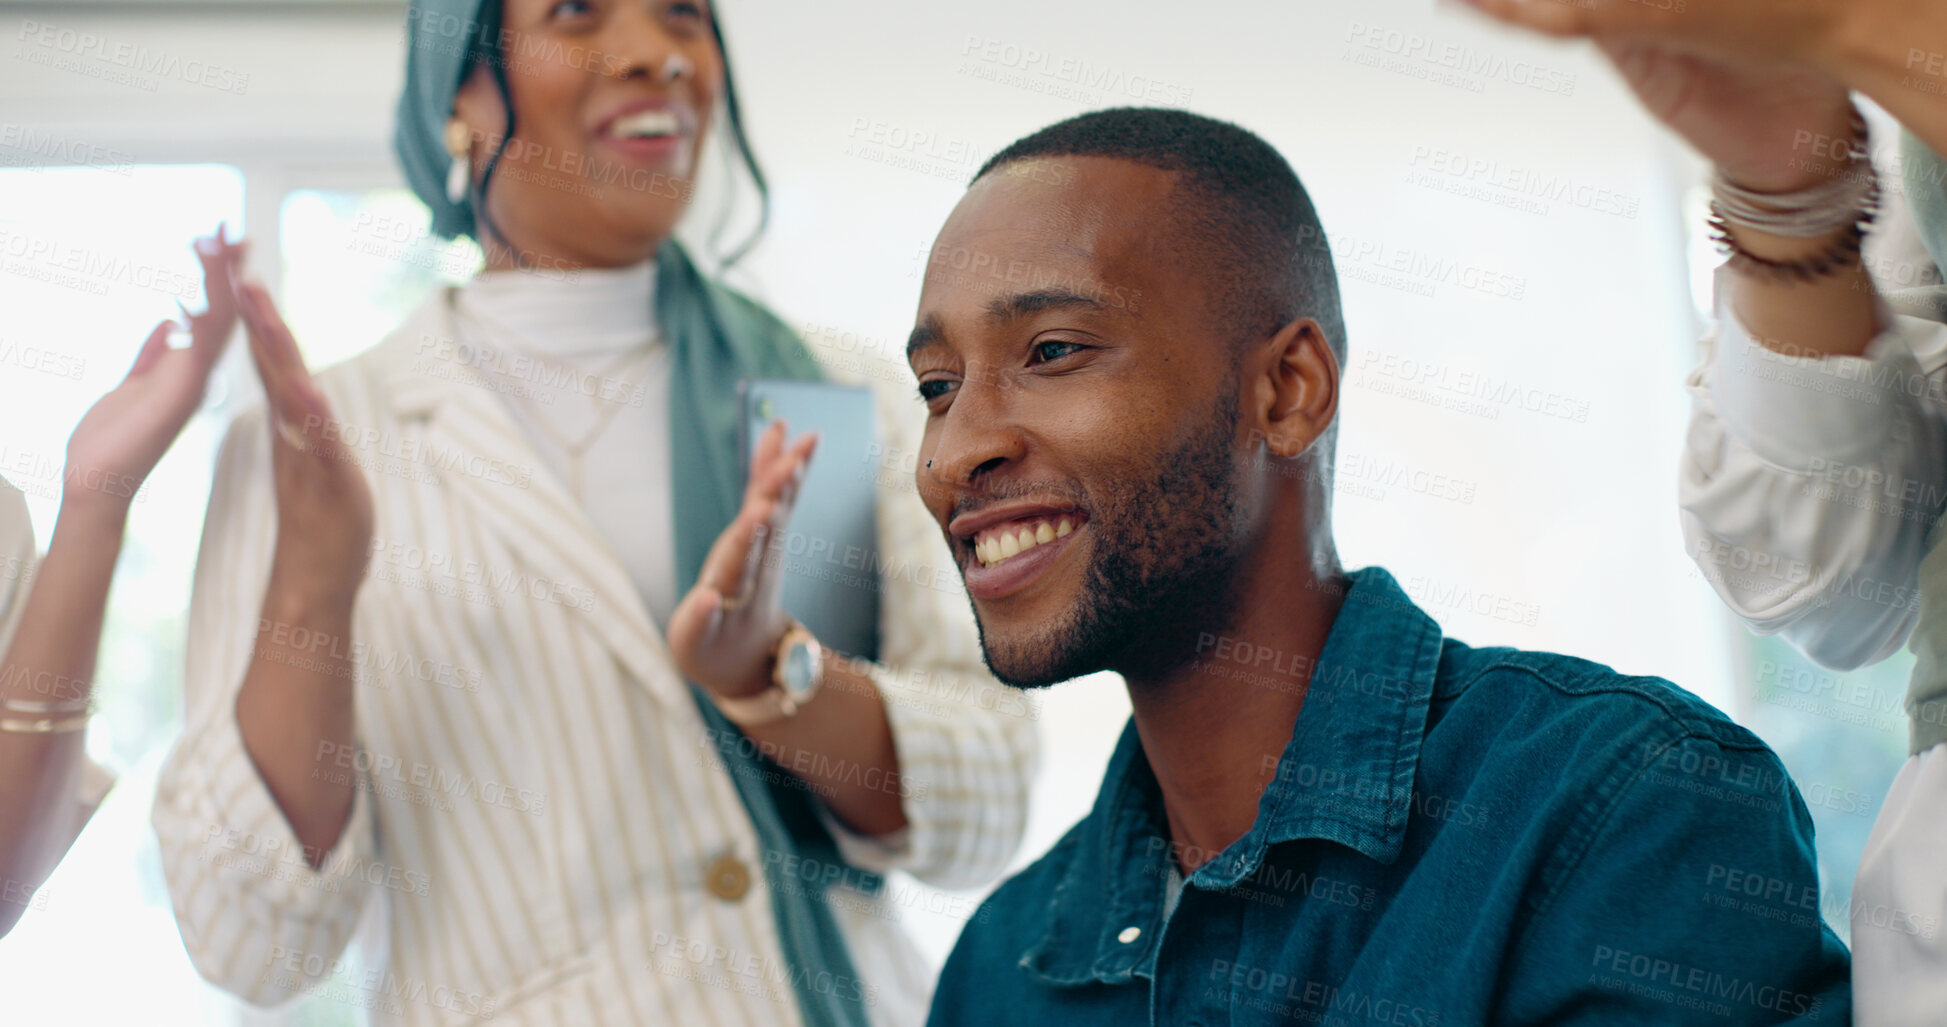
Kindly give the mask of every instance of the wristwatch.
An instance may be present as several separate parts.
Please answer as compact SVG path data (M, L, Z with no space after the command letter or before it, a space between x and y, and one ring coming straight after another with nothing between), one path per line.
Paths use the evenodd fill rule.
M815 636L801 624L793 621L779 641L773 653L770 685L754 695L736 698L712 696L720 711L731 721L741 727L752 727L776 722L790 717L816 693L823 675L823 651Z

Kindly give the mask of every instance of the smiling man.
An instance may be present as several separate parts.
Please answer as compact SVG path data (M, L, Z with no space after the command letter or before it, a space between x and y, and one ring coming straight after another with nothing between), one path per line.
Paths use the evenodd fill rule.
M993 893L959 939L934 997L933 1023L1014 1025L1339 1023L1388 1025L1848 1022L1847 952L1822 922L1808 811L1778 760L1758 739L1675 685L1552 654L1473 648L1445 637L1384 570L1342 571L1330 531L1331 468L1344 338L1336 281L1317 215L1291 167L1262 140L1235 126L1177 111L1121 109L1080 116L1018 141L985 166L937 238L908 352L929 415L917 486L960 560L992 671L1029 688L1109 669L1125 677L1133 709L1092 811L1043 857Z

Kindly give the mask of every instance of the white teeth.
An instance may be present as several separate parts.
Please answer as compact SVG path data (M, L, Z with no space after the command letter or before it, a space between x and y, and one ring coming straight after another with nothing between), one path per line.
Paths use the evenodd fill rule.
M1076 522L1065 516L1053 522L1043 520L1011 530L1001 530L975 542L975 555L981 564L991 566L1035 547L1072 534L1076 528Z
M676 134L679 129L678 120L671 111L650 109L619 118L610 125L610 134L620 138L654 137Z

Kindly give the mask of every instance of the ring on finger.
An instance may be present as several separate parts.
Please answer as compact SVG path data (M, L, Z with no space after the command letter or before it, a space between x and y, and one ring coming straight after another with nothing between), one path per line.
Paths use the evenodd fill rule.
M283 441L299 451L308 453L311 449L308 441L300 430L290 422L281 418L276 421L276 429L279 436Z

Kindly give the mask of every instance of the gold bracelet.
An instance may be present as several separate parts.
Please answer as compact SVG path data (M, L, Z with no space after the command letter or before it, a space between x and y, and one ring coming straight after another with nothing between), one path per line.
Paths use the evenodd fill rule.
M0 732L36 734L67 733L82 730L91 718L88 714L62 719L50 717L29 720L19 719L0 719Z
M8 712L31 714L48 714L93 712L91 700L84 698L57 702L46 702L31 700L10 699L0 700L0 708Z

